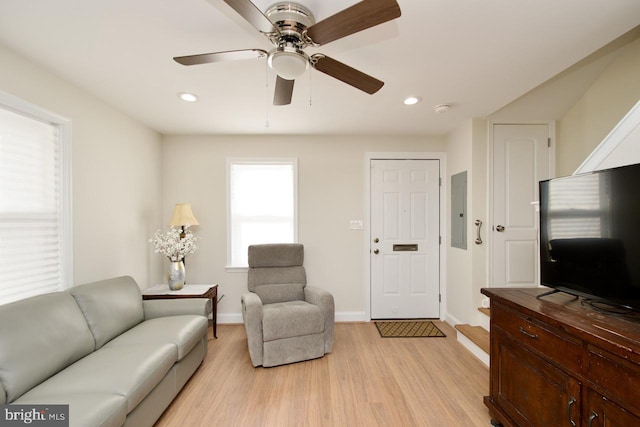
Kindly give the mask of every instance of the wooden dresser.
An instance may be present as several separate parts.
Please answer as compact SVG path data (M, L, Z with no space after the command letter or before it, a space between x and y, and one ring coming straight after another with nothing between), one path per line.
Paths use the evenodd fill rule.
M640 315L634 319L605 313L595 309L584 301L563 293L557 293L539 298L535 297L549 289L543 288L527 289L485 288L481 292L491 299L490 395L483 398L491 414L492 425L554 427L558 426L603 427L623 427L640 426Z

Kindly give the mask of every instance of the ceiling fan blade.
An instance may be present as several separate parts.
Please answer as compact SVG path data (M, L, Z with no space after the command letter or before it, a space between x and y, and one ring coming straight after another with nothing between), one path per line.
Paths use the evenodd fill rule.
M313 25L308 28L306 34L312 41L315 45L322 45L341 38L399 17L401 13L399 6L396 0L364 0L327 18Z
M287 105L291 104L293 89L295 80L290 80L284 79L277 75L275 90L274 95L273 105L279 106L280 105Z
M223 0L255 28L260 32L264 34L271 34L280 35L280 31L258 8L255 4L248 0Z
M373 94L383 87L384 83L377 79L336 60L321 54L316 54L311 57L311 63L313 67L319 71L344 82L369 94Z
M203 64L227 61L250 59L255 59L267 56L267 51L260 49L246 49L244 50L237 50L193 55L177 57L172 58L177 62L186 66Z

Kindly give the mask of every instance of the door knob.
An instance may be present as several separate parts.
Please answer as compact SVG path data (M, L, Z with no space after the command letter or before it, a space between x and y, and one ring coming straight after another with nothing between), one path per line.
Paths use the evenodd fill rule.
M499 226L496 226L496 231L501 232L503 232L505 229L505 227L501 225L497 225Z
M374 254L378 254L379 252L378 248L377 250L376 248L373 252Z
M374 243L379 243L379 238L374 238L373 242L374 240Z

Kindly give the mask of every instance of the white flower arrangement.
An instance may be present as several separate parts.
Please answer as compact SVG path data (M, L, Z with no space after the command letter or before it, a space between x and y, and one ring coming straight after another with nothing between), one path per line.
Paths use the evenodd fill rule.
M149 243L153 243L155 247L154 253L160 254L166 256L171 262L183 261L186 256L194 253L197 249L196 241L201 238L196 236L185 226L183 238L181 235L182 231L177 228L171 227L163 234L161 230L157 230L152 239L149 239Z

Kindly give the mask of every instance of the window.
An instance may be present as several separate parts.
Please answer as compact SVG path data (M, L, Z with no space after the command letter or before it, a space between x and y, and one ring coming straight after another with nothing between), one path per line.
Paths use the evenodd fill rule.
M227 159L228 193L228 267L248 267L247 249L250 244L273 243L292 243L297 241L297 159Z
M70 152L70 125L68 121L38 108L10 95L0 92L0 269L2 276L0 283L0 305L35 295L64 289L71 281L72 268L71 251Z
M610 225L608 221L610 208L609 203L609 186L606 175L595 174L582 177L579 188L573 180L560 180L555 183L554 192L550 192L548 203L550 207L548 228L549 240L556 239L568 239L578 237L610 237Z

